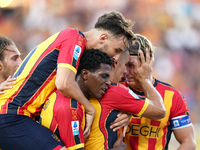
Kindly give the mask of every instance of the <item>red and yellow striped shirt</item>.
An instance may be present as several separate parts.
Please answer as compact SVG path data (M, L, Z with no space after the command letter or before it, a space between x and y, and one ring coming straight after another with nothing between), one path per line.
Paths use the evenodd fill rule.
M172 127L171 120L175 117L185 115L189 115L189 111L185 100L181 93L170 85L162 82L156 79L154 79L154 83L153 84L156 89L161 95L164 101L164 104L166 108L166 116L162 119L157 120L153 120L143 117L132 117L129 124L126 134L126 136L124 140L127 145L127 150L166 150L168 149L168 145L171 135L173 129ZM139 95L144 95L144 93L133 88L129 87L134 92ZM187 124L191 123L189 120Z
M56 71L57 67L65 67L70 69L76 73L79 64L80 58L86 45L86 40L83 34L79 31L75 29L66 29L53 35L30 52L19 67L15 73L13 77L17 77L16 82L12 89L7 90L5 94L1 95L0 106L0 114L11 114L24 115L28 116L32 118L40 112L47 96L55 89L55 83Z

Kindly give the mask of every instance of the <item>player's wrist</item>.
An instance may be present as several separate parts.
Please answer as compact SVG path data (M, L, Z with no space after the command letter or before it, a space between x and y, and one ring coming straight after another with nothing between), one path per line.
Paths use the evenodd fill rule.
M88 104L84 105L83 105L85 109L86 113L93 115L95 114L95 109L93 105L89 102Z

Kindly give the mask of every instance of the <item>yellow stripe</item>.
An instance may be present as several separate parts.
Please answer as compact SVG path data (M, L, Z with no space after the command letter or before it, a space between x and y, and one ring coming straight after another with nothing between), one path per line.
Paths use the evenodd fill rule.
M160 119L159 118L160 124L159 128L160 127L162 129L164 128L162 127L165 127L169 119L170 114L170 110L172 106L172 101L174 94L174 92L173 91L165 90L165 93L163 99L164 99L164 103L166 110L166 114L164 118ZM155 148L156 150L161 149L162 145L162 138L158 139L157 138L157 142ZM162 131L161 129L161 133L159 133L159 134L161 138L164 134L163 129ZM165 135L165 141L167 140ZM168 132L167 129L166 132Z
M84 143L82 143L71 147L67 147L68 150L73 150L81 148L84 148Z
M145 101L145 103L143 107L139 113L138 112L137 116L141 116L147 108L149 104L149 99L146 98Z
M81 123L81 127L84 132L85 126L85 115L83 115L82 122ZM82 104L81 108L82 106L83 114L85 114L85 109Z
M35 65L36 61L38 61L38 59L42 54L49 46L49 45L53 43L59 34L61 32L58 32L39 45L36 50L30 58L26 65L25 66L21 74L17 77L16 82L15 86L14 84L12 90L6 90L6 93L2 95L1 96L0 106L4 104L7 100L10 97L17 91L24 81L34 65ZM39 98L37 98L31 106L29 104L29 106L33 108L34 109L29 110L30 109L28 106L28 112L27 110L24 110L24 112L26 116L30 116L30 112L29 111L31 111L31 113L34 113L36 109L32 107L37 103L37 104L36 108L40 103L44 103L42 102L44 101ZM45 94L42 91L38 97L43 94ZM48 94L46 91L45 93L48 95ZM46 89L49 89L47 86ZM25 56L28 57L28 56L29 55ZM24 61L26 59L25 57ZM20 68L19 66L18 69ZM38 104L38 100L39 102Z
M59 63L57 67L57 68L62 67L67 68L71 70L72 70L76 75L77 71L72 65L64 63Z
M100 129L99 123L101 115L102 109L101 110L101 105L97 99L94 98L89 100L90 102L94 107L96 111L95 110L95 115L94 120L92 125L90 134L88 138L86 139L85 144L84 150L102 150L106 148L104 148L105 138L103 134Z
M41 125L42 125L50 129L51 124L53 117L53 112L54 104L56 100L56 96L57 96L55 92L49 97L49 98L44 105L42 111L41 110L41 115L40 115L42 119Z
M148 148L148 144L149 132L148 128L144 128L141 132L141 128L145 123L149 128L150 126L150 124L151 120L147 118L144 118L144 116L141 120L141 122L138 129L140 129L140 132L146 133L148 135L146 136L142 136L141 133L138 132L139 134L138 149L139 150L145 150L143 149L147 150ZM144 147L145 145L145 149Z

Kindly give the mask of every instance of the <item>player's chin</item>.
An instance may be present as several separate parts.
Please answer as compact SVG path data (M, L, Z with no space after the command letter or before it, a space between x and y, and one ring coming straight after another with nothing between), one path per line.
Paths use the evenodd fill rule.
M131 86L135 86L137 84L135 80L127 80L127 84Z
M104 95L106 93L100 92L97 94L96 93L96 98L99 99L101 99Z

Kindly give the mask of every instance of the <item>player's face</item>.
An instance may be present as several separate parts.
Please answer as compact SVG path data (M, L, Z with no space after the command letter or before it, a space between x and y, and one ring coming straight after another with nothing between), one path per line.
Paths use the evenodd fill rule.
M110 75L110 66L106 64L101 64L101 68L97 70L94 72L90 72L88 77L86 85L88 90L89 95L98 99L101 99L105 93L108 88L108 87L110 83L109 79Z
M10 45L6 47L9 50L5 50L4 53L4 59L2 63L3 63L2 73L2 77L6 80L8 77L9 76L14 74L14 73L17 69L21 63L22 61L20 57L20 53L18 49L14 46L12 45Z
M140 67L141 63L140 60L138 56L129 56L129 61L130 62L126 63L124 71L124 76L126 80L128 85L132 87L140 89L141 85L139 81L136 79L135 80L134 73L134 63L132 62L137 61Z
M127 64L129 60L129 52L128 51L126 52L124 54L124 51L121 55L119 61L116 66L113 70L114 71L114 75L112 76L114 76L112 81L114 82L118 82L121 81L123 74L123 72L125 68L125 64Z
M123 36L118 37L112 36L108 36L108 37L107 41L106 39L103 45L99 48L98 49L106 53L110 56L112 57L115 62L118 62L121 52L123 52L126 47L127 43L128 45L128 40Z

